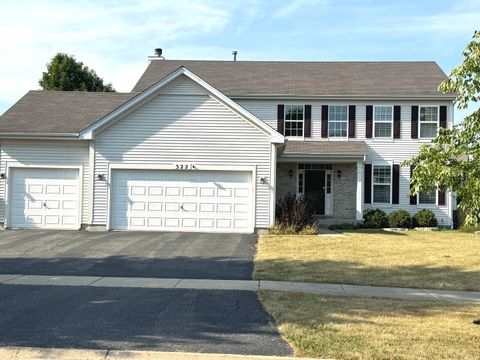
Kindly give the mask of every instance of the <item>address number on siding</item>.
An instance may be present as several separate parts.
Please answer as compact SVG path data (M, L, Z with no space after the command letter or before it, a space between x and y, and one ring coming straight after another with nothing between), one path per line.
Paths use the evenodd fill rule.
M174 165L177 170L184 170L195 169L195 165L193 164L176 163Z

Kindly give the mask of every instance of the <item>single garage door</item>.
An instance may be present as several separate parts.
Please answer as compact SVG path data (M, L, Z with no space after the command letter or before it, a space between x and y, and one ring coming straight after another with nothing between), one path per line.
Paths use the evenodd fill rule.
M253 206L252 173L240 171L204 171L132 170L113 170L112 175L111 228L122 230L155 230L225 232L253 232Z
M16 228L39 228L62 229L79 229L79 169L54 169L32 168L11 168L9 227Z

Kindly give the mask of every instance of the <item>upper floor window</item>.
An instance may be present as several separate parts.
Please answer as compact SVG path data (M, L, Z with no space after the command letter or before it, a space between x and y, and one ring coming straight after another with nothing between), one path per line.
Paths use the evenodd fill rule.
M305 134L303 132L304 130L304 105L286 105L285 108L285 136L297 137L301 137Z
M421 106L419 110L419 128L420 138L434 138L437 136L439 120L439 110L437 106Z
M328 133L329 137L347 137L348 121L348 106L340 105L329 106L328 119Z
M436 191L434 190L429 191L419 192L418 200L418 204L423 205L435 205L436 203Z
M380 138L391 138L392 134L393 110L393 106L374 106L374 136Z
M372 183L373 189L373 203L381 203L390 204L391 200L391 165L373 165L373 179Z

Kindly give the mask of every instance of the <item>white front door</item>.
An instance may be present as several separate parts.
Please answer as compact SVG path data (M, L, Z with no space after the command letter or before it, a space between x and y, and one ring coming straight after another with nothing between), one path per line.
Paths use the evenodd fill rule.
M161 230L184 231L227 232L253 232L253 197L252 173L244 171L208 171L188 170L180 171L158 170L112 170L111 225L112 229L127 230Z
M79 219L79 199L80 189L78 169L27 168L12 168L10 181L9 228L39 228L62 229L76 229L80 228Z

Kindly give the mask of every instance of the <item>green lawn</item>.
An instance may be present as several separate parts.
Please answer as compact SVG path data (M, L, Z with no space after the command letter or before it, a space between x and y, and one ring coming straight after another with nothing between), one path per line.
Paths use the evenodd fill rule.
M284 236L264 235L260 237L255 261L254 278L260 279L334 283L385 286L469 290L480 290L480 235L455 231L425 232L411 231L398 233L355 231L350 231L343 237L303 236Z
M480 319L480 306L471 304L441 304L433 302L327 297L315 295L267 292L260 292L260 300L276 321L282 335L294 349L296 356L344 359L367 359L372 360L403 359L408 360L453 359L466 360L480 359L480 326L473 324L473 320Z

